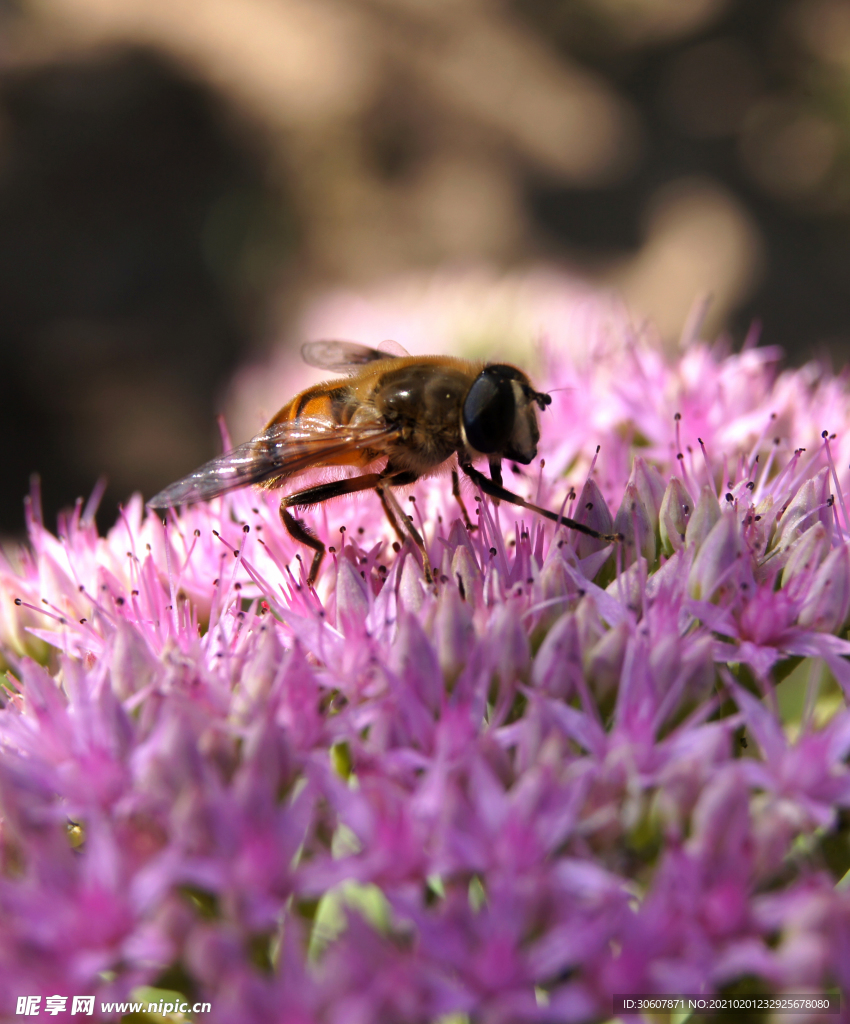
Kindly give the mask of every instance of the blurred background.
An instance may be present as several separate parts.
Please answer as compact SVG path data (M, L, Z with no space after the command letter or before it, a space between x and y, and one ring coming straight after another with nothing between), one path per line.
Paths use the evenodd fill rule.
M263 366L282 342L300 342L305 310L331 289L375 294L387 281L426 282L432 273L475 272L489 281L509 280L545 265L618 290L636 317L653 317L664 339L676 339L695 297L708 290L713 296L705 331L727 330L738 345L754 318L763 322L762 341L783 346L794 363L818 356L843 366L850 323L850 0L202 0L0 0L0 427L3 443L0 536L19 534L30 473L40 472L47 521L108 474L103 524L133 489L150 495L220 450L215 423L239 367Z

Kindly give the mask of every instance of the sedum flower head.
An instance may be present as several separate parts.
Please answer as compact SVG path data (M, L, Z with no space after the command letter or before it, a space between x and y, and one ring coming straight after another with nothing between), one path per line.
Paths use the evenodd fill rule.
M437 569L437 587L426 586L416 551L394 546L377 497L368 494L306 513L330 551L315 591L306 588L302 551L281 528L273 494L243 490L159 521L134 497L103 538L82 505L61 518L56 536L41 521L36 494L28 504L29 545L0 563L0 641L6 672L0 739L0 1014L13 1014L18 995L90 994L105 1002L159 987L212 1003L211 1021L269 1022L606 1020L614 993L821 990L849 984L850 896L842 880L850 867L850 716L848 712L850 579L846 509L850 436L847 383L811 366L778 374L776 350L750 348L736 355L694 340L675 356L633 333L625 319L586 296L560 307L539 353L535 384L557 390L541 422L540 464L506 468L506 483L523 496L624 539L609 545L466 491L476 528L467 530L445 476L417 483L407 503ZM558 332L582 339L590 355L574 359Z

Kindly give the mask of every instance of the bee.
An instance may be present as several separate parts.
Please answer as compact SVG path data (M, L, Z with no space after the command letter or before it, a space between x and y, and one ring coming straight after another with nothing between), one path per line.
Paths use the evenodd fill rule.
M349 379L322 382L304 390L287 402L256 437L217 457L157 494L146 505L156 510L197 503L250 484L278 489L312 468L351 467L369 472L314 485L282 496L279 513L288 534L314 551L306 583L314 585L326 549L324 543L290 512L360 491L374 489L399 540L411 539L422 554L425 580L434 581L423 539L392 493L394 488L407 486L449 464L453 487L467 526L473 528L460 495L458 469L486 495L530 510L553 521L599 539L619 539L531 503L502 486L502 460L527 465L536 457L539 438L537 414L551 404L551 396L535 390L525 373L511 365L468 360L447 356L409 356L399 347L376 349L347 341L317 341L302 346L304 362L314 367L347 374ZM489 461L489 478L472 464L483 457Z

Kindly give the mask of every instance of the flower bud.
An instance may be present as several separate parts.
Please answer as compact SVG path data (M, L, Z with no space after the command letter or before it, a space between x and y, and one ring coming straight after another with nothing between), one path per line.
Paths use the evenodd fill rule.
M577 627L574 612L566 612L556 622L548 632L534 660L532 672L532 682L535 687L554 697L565 699L571 694L576 676L581 674L581 654Z
M337 628L346 633L352 630L359 631L362 627L369 610L369 605L365 582L360 576L355 566L348 557L343 556L337 560L336 605Z
M648 514L653 532L658 528L660 511L665 492L664 480L656 467L648 463L641 457L636 457L629 483L634 484Z
M594 480L588 479L583 487L576 504L574 520L588 526L602 534L611 534L613 530L613 518L602 494ZM595 538L582 534L577 534L576 550L579 558L583 558L607 546L608 542L600 538Z
M624 618L605 633L587 652L584 659L585 674L593 694L599 701L603 700L619 686L627 645L631 631L629 623Z
M278 673L283 654L283 649L278 638L276 630L272 628L266 628L258 640L250 656L240 672L240 685L237 691L235 704L239 711L248 711L252 702L266 700Z
M747 544L757 560L753 566L755 578L761 584L767 581L779 566L774 564L772 556L764 557L771 547L776 528L776 514L778 510L772 495L767 495L760 500L748 517Z
M457 547L452 560L451 567L452 579L457 585L462 597L470 600L475 593L475 588L481 574L478 564L466 545L462 544Z
M601 618L597 601L592 594L585 594L579 601L575 609L576 620L581 647L585 652L604 636L608 631Z
M463 523L460 519L455 519L451 526L448 537L448 545L450 549L463 545L469 546L470 542L469 535Z
M605 593L616 599L618 603L622 603L626 607L637 613L643 609L644 599L648 596L647 581L648 568L645 560L641 558L636 561L610 583L605 589Z
M578 595L578 587L568 572L566 563L569 558L576 564L578 561L573 550L566 545L561 549L551 548L538 580L537 595L542 606L536 613L537 621L536 628L544 633Z
M448 546L444 546L440 555L439 576L445 576L450 580L452 577L452 572L451 568L452 560L452 552Z
M439 708L443 690L443 681L436 651L416 611L403 610L399 613L397 638L389 659L390 668L416 695L423 705L434 711Z
M684 547L686 532L693 510L693 503L689 494L680 480L674 476L670 481L664 494L660 508L659 517L660 536L663 549L668 555Z
M490 622L490 631L492 638L490 649L496 671L503 683L513 683L519 678L524 676L527 670L530 654L527 631L520 619L511 607L503 604L495 610Z
M824 632L836 633L845 625L850 609L850 550L845 543L831 551L817 571L799 613L798 622L800 626Z
M829 470L825 467L815 478L806 480L801 486L782 514L778 524L778 536L781 546L788 546L797 538L819 521L825 526L829 540L832 536L833 524L833 515L831 507L823 507L829 498Z
M623 500L614 521L614 530L623 536L623 544L629 562L637 550L650 563L654 562L656 554L656 545L654 529L648 511L634 483L628 483L626 488Z
M153 680L158 667L156 659L139 631L123 620L118 620L113 644L110 671L112 687L117 696L122 700L143 689Z
M540 574L539 581L540 599L544 601L555 599L575 594L576 588L569 575L562 557L549 557Z
M695 598L705 600L717 599L720 595L716 593L718 587L727 582L734 582L734 573L731 568L739 561L743 548L741 528L734 514L729 513L721 516L703 542L695 557L688 577L688 592Z
M792 800L778 798L763 793L760 799L754 801L752 809L754 858L756 863L758 876L764 878L776 877L787 860L789 848L796 837L803 833L807 825L803 810Z
M441 590L434 621L435 642L439 664L447 680L454 681L466 662L475 639L475 633L470 604L462 599L457 588L448 586Z
M696 506L687 525L685 536L686 546L692 546L699 548L721 517L720 505L714 492L709 485L704 485Z
M425 602L425 577L416 555L411 551L404 560L399 587L399 595L400 603L409 611L415 613L419 612Z
M689 853L699 858L707 865L712 865L718 876L736 866L741 872L746 870L746 855L751 846L751 824L748 792L740 772L731 766L720 770L702 791L693 810L691 835L686 844Z
M829 543L826 530L821 522L816 522L812 527L804 532L790 547L782 574L781 585L784 589L795 578L813 573L817 566L822 562Z

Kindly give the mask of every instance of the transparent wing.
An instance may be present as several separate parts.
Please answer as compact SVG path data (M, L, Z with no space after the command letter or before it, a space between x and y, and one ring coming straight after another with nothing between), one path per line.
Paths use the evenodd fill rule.
M409 357L411 354L399 343L391 339L387 339L380 342L378 346L378 350L384 358L398 358Z
M321 466L342 455L380 447L398 436L398 431L381 423L342 426L323 419L302 417L295 421L273 424L249 441L206 463L187 476L167 487L146 503L150 509L162 509L209 500L226 492L251 484L261 483L278 476L296 474L314 466Z
M372 362L402 357L408 354L398 343L391 341L383 341L378 348L373 348L354 342L338 340L325 340L305 343L301 349L302 357L307 364L317 368L346 373L353 373L359 368Z

